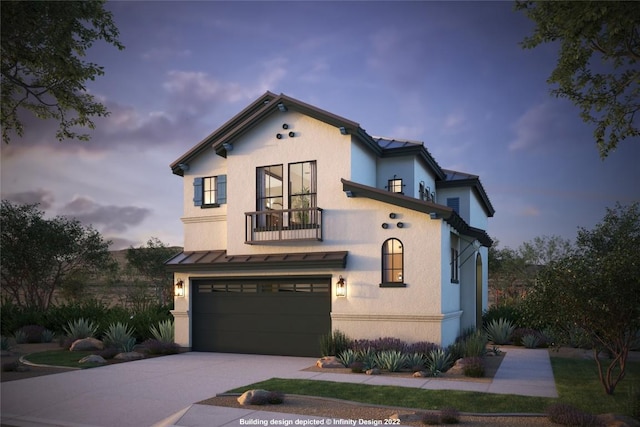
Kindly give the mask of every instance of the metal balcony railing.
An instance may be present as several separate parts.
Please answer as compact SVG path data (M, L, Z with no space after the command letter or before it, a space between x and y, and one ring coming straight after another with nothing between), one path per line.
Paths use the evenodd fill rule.
M245 243L250 244L258 244L271 242L286 241L314 240L322 241L322 218L323 210L314 206L313 208L306 208L249 212L245 213Z

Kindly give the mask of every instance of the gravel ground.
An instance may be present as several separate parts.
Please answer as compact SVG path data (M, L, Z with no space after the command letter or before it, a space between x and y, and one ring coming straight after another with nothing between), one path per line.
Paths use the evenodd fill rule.
M199 404L250 409L273 412L298 414L308 416L329 417L335 419L368 420L373 426L376 420L378 425L393 425L391 421L385 424L385 420L395 419L399 418L402 425L420 427L425 426L421 421L421 415L428 411L405 408L374 406L332 399L293 395L287 395L283 404L275 405L253 405L249 407L240 405L237 401L237 395L231 396L217 396L198 403ZM546 417L536 416L481 416L461 414L459 425L472 426L555 426Z

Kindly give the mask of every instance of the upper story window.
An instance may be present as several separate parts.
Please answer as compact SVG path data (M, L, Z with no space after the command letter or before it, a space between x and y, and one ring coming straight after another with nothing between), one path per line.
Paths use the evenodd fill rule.
M217 175L219 176L200 177L196 177L193 182L194 188L194 205L203 208L217 207L226 202L226 175Z
M447 206L453 209L456 213L460 214L460 198L458 197L454 197L452 198L447 198L446 200Z
M314 211L309 209L317 207L316 161L306 161L308 162L291 163L288 165L289 185L289 209L303 209L305 210L291 212L290 219L290 225L297 225L304 226L317 223L313 217Z
M258 218L258 226L267 227L282 226L283 194L283 164L267 166L257 168L256 197L256 211L280 211L280 213L268 214L261 214Z
M397 178L396 179L395 174L393 179L389 179L388 182L387 189L392 192L397 193L403 194L403 181L401 178Z
M404 260L403 245L401 241L394 238L390 238L385 241L382 246L382 287L387 286L404 286Z

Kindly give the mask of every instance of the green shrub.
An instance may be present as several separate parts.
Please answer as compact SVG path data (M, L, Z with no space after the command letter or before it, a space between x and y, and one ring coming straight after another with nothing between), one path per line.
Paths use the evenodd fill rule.
M104 335L104 342L106 346L124 350L125 351L132 351L132 348L136 341L132 336L133 332L132 328L128 325L119 322L110 324ZM133 339L133 345L130 344Z
M487 336L489 340L496 344L500 344L501 345L506 344L510 341L511 335L515 329L515 325L507 319L501 318L496 320L495 319L488 323L485 327L485 331L487 332Z
M391 372L397 372L401 370L405 367L406 363L406 355L398 350L388 350L379 352L377 355L378 365L381 369L385 369Z
M69 321L67 325L64 329L64 333L70 340L74 341L78 339L88 338L96 336L98 328L96 324L89 320L82 318L80 318L74 321Z
M379 367L378 364L378 360L376 352L370 348L358 351L358 359L362 364L362 368L364 371L375 368Z
M523 336L521 341L523 345L527 348L537 348L540 343L540 339L538 335L536 334L528 334L524 336Z
M55 333L52 331L48 329L44 329L41 335L41 342L46 343L50 343L54 340L55 336Z
M640 420L640 386L632 385L629 390L628 403L628 414L629 414L636 419Z
M0 336L0 350L5 351L9 351L11 347L9 338L5 336Z
M449 369L451 365L451 359L449 353L442 349L436 349L429 352L426 356L425 365L426 363L426 369L430 374L432 376L437 376Z
M463 371L465 376L478 378L485 376L485 368L483 359L480 357L469 357L462 360L464 366Z
M175 341L174 336L174 324L172 320L168 319L160 322L156 326L151 326L150 331L154 339L158 340L156 341L171 343Z
M151 355L163 355L176 354L180 352L180 348L177 343L171 342L172 343L165 342L161 342L157 340L153 339L149 339L142 344L143 350L147 353Z
M483 313L482 319L485 327L493 321L500 319L504 319L510 321L512 324L522 326L522 317L523 315L521 306L513 304L501 304L492 306Z
M469 336L463 341L462 346L462 357L483 357L486 353L487 337L482 331L478 330L473 334Z
M42 335L45 329L42 325L25 325L20 328L18 332L21 332L24 339L23 343L42 343Z
M351 341L344 333L338 330L336 330L331 333L320 336L320 346L321 356L335 356L346 350L350 347Z
M550 421L554 423L566 426L580 426L584 427L597 426L603 426L603 424L595 415L584 412L579 409L567 404L557 403L558 404L553 404L547 408L546 413Z

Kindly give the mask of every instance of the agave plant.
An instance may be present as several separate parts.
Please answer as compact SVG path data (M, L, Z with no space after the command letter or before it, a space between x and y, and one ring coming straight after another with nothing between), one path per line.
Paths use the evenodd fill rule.
M379 352L377 356L378 364L380 368L385 369L391 372L397 372L404 368L406 365L407 358L405 354L400 351L396 350L387 350Z
M507 319L499 318L500 319L495 319L488 324L485 328L489 340L491 340L495 344L503 345L508 343L515 329L515 325Z
M537 335L533 334L528 334L522 337L522 344L527 348L536 348L540 343L540 339Z
M357 359L362 362L362 369L365 370L371 369L379 367L377 355L375 351L371 347L363 350L357 351L358 355Z
M162 343L173 343L175 339L174 334L174 324L172 320L168 319L158 323L157 325L153 325L150 327L150 331L154 338L158 341Z
M346 367L350 367L352 364L358 360L358 353L351 349L347 349L343 351L338 355L337 354L337 359Z
M104 335L104 341L107 346L114 347L126 351L130 351L135 343L135 338L132 337L133 331L130 326L119 322L110 324ZM130 344L133 339L133 345Z
M80 318L74 321L69 321L67 327L63 328L66 335L72 340L94 337L96 334L98 329L97 325L90 321L83 318Z
M419 352L415 352L406 355L406 364L411 370L415 371L419 371L425 368L426 364L424 354Z
M442 349L436 349L429 352L426 357L426 365L427 369L431 374L432 376L436 376L448 369L451 363L450 355L446 351Z

